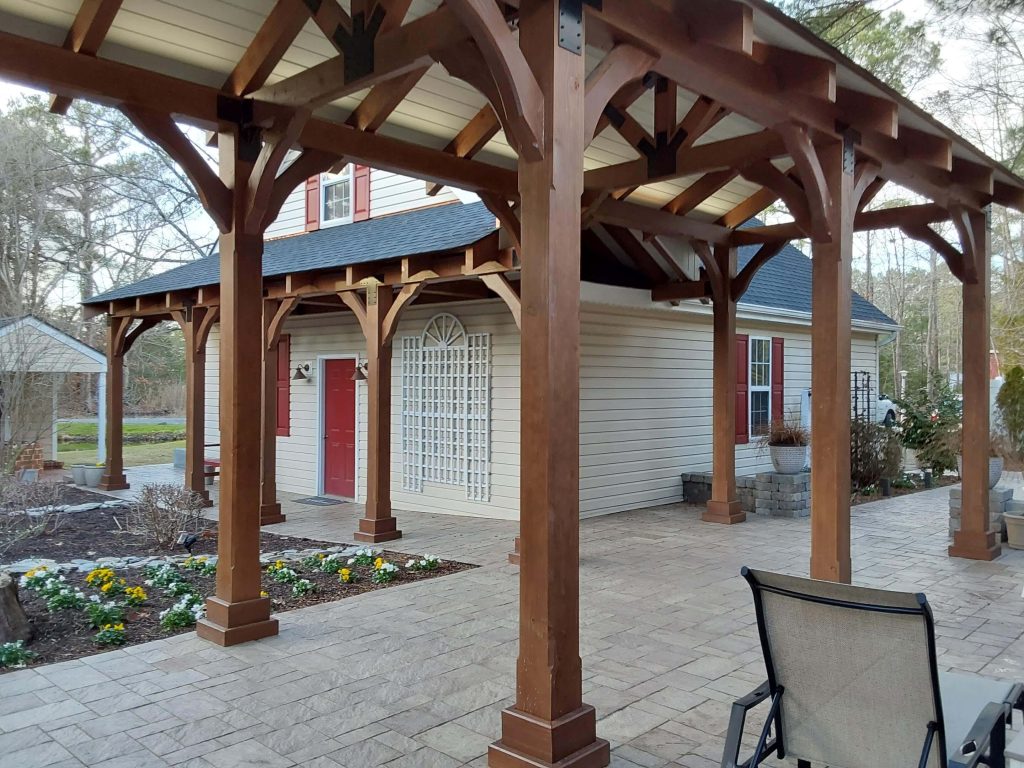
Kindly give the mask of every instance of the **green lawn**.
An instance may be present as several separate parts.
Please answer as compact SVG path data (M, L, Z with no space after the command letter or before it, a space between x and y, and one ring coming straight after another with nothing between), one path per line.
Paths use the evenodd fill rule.
M185 428L184 424L178 423L161 422L152 424L146 423L127 423L123 425L123 432L124 436L135 435L148 435L166 433L184 433ZM97 438L97 423L60 422L58 426L58 435L64 435Z
M134 466L172 462L174 447L185 447L185 440L148 444L124 445L123 450L124 466ZM89 448L82 444L59 445L58 459L65 463L65 467L79 463L92 464L97 462L97 451L95 446ZM64 450L69 447L75 450Z

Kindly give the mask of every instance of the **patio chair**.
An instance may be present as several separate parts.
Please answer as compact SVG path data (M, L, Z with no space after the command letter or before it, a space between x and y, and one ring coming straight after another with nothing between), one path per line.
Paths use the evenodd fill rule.
M932 612L924 595L884 591L744 569L742 573L752 588L759 633L767 671L767 682L733 704L722 768L754 768L771 756L794 758L800 768L964 768L981 765L1003 768L1007 724L1012 724L1012 709L1024 706L1024 686L971 675L940 673L937 668ZM739 756L747 712L763 702L768 709L752 755L742 763Z

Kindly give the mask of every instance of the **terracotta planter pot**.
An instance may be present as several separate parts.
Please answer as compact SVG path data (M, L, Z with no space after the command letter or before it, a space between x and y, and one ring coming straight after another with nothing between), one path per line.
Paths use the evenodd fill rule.
M1017 549L1024 549L1024 515L1020 514L1007 513L1003 515L1007 531L1007 543L1010 548Z
M782 474L797 474L803 471L806 465L807 453L807 446L769 446L770 455L776 472Z
M1001 478L1004 466L1004 460L1000 457L989 457L989 489L995 488ZM963 461L962 456L957 456L958 472L962 479L963 473Z

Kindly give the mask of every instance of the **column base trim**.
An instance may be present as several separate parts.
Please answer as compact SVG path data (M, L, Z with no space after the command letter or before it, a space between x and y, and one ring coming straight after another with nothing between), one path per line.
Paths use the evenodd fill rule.
M278 634L278 620L270 617L270 598L259 598L231 603L214 596L206 599L207 616L198 622L196 628L198 636L221 646L229 646Z
M282 513L280 503L276 502L274 503L261 505L260 514L260 526L282 523L286 521L286 516Z
M961 530L954 533L953 543L948 547L948 556L966 559L990 561L1000 557L1002 553L1002 547L994 532L965 532Z
M521 550L520 552L521 541L520 537L516 535L514 542L514 547L513 551L508 553L508 562L513 565L520 565L521 559Z
M747 513L742 510L740 502L737 500L721 502L723 501L708 500L704 514L703 512L701 519L705 522L729 525L745 522Z
M355 540L366 543L380 543L395 540L402 537L402 532L397 527L397 520L391 516L383 518L360 518L359 523L359 528L353 535Z
M100 490L123 490L131 488L124 474L116 475L108 475L104 474L97 488Z
M206 619L200 619L196 625L196 632L198 637L223 647L227 647L276 635L279 633L278 619L268 619L264 621L232 628L223 627L213 623Z
M592 706L584 704L580 708L553 721L544 720L512 707L502 711L502 739L489 746L488 765L492 768L603 768L610 763L610 748L608 742L596 737L596 712Z

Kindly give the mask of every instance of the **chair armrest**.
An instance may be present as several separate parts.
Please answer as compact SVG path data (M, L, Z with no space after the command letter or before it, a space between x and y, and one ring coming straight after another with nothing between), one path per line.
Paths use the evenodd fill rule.
M984 759L985 765L1003 765L1002 761L1005 748L1005 735L1007 708L1005 703L989 703L982 710L971 729L956 752L948 757L948 768L974 768Z
M721 768L743 768L749 764L750 760L740 763L739 756L746 715L748 711L762 702L770 700L771 694L769 682L765 682L741 698L735 701L732 707ZM765 724L766 729L770 726L771 718Z

